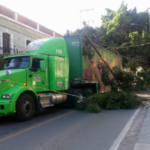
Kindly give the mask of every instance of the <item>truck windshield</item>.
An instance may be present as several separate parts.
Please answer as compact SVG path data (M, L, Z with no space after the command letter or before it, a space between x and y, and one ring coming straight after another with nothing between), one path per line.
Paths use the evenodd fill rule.
M16 57L4 59L4 69L12 69L27 68L29 65L30 61L30 57L26 56L27 57Z

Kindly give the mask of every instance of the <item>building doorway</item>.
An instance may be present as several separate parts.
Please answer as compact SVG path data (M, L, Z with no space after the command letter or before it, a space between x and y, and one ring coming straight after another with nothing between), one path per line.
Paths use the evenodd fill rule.
M10 35L7 33L3 33L3 53L10 53Z

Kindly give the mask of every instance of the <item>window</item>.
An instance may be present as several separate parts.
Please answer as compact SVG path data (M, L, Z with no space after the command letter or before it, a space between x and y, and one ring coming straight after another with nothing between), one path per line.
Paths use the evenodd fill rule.
M7 33L3 33L3 53L10 53L10 35Z
M7 46L7 41L8 40L4 39L4 48L8 47Z
M44 59L33 58L32 64L32 68L36 69L40 69L40 61Z
M29 66L30 62L30 57L14 57L12 58L4 59L4 69L14 69L27 68Z
M30 43L32 42L30 40L26 40L26 46Z

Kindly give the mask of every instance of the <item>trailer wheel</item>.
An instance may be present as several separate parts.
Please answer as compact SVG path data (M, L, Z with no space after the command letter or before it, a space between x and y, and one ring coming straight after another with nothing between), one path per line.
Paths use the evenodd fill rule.
M21 95L17 102L16 107L16 116L17 120L22 121L26 121L32 118L32 117L34 113L35 108L35 104L33 99L31 95L27 94L22 94L24 95Z
M82 90L78 89L75 89L73 93L73 95L76 95L72 97L72 106L75 107L75 105L83 101L83 94ZM77 96L79 97L74 97Z

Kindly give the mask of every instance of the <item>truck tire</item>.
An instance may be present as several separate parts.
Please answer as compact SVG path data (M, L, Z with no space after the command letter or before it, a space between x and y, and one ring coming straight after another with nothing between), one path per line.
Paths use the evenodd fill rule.
M83 94L82 90L78 89L76 89L73 91L73 95L76 95L72 97L72 107L75 107L77 103L80 103L83 99ZM75 96L79 96L80 97L75 97Z
M26 121L31 119L34 113L35 108L35 104L33 99L31 95L27 94L24 94L20 96L17 102L16 107L16 112L15 116L16 114L16 119L19 121Z

